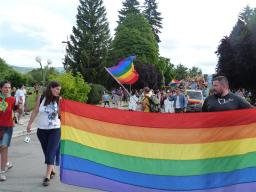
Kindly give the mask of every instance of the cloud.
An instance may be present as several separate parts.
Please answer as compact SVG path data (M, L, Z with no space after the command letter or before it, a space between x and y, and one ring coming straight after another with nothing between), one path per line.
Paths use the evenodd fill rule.
M163 28L160 37L162 41L160 45L160 55L170 58L173 63L177 64L181 63L189 67L196 66L201 68L205 74L214 72L217 61L217 57L215 52L222 37L229 34L236 22L238 15L247 4L256 7L256 0L195 0L191 1L185 0L158 0L159 4L159 9L162 14L163 20ZM21 66L35 66L39 65L35 61L35 57L39 55L43 58L45 63L48 58L52 59L54 66L62 66L62 60L65 54L65 45L61 43L72 33L72 28L76 21L77 8L79 0L13 0L1 2L0 10L0 57L4 58L9 64ZM108 20L110 24L111 34L114 35L114 30L117 26L118 12L122 5L122 0L103 0L106 7ZM141 5L145 0L140 0Z
M64 45L62 44L62 40L66 40L67 36L71 33L73 24L75 17L77 5L72 4L70 1L62 1L58 0L52 1L47 0L43 1L38 1L36 2L31 0L17 1L13 0L6 3L0 9L0 50L0 55L10 64L20 66L34 65L35 57L39 55L46 60L49 58L53 60L53 66L62 66L62 59L64 56ZM64 14L68 9L73 15L72 19L64 17Z

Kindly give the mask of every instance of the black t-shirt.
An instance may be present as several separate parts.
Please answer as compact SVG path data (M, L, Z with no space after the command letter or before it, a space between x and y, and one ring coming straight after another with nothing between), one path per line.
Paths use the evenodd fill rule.
M244 109L253 108L253 106L244 99L243 98L238 96L233 93L230 92L230 93L223 97L219 97L214 95L207 97L205 101L204 102L202 109L203 112L211 112L224 111L231 110Z

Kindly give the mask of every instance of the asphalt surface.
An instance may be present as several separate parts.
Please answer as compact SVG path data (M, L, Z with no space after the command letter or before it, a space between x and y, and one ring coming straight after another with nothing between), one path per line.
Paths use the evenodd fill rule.
M37 138L36 134L32 134L30 143L25 143L24 139L26 135L26 127L29 116L28 116L23 119L24 125L18 125L14 128L14 132L12 141L11 145L9 149L9 160L14 166L5 175L7 176L7 180L3 182L0 182L0 192L55 192L101 192L97 190L81 188L74 186L67 185L60 182L59 173L59 168L56 169L57 173L56 177L52 180L49 186L47 187L42 186L46 165L43 163L44 161L43 153L39 142Z

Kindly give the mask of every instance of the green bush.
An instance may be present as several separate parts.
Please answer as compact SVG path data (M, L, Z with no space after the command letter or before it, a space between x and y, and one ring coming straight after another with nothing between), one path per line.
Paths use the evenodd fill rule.
M62 89L61 90L61 95L63 98L81 102L86 102L88 99L88 95L91 89L89 85L85 82L82 76L78 72L78 74L74 76L71 72L66 72L68 73L65 73L57 75L51 75L49 79L52 81L53 80L58 81L61 85Z
M88 96L88 103L93 104L98 104L100 102L105 89L104 86L103 86L99 84L91 84L91 90Z

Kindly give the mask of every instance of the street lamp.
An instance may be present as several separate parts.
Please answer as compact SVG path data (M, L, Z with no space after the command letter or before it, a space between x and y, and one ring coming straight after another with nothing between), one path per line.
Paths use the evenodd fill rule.
M47 61L47 64L44 71L42 63L42 58L39 56L38 55L35 59L37 63L38 62L40 65L42 75L43 87L45 87L45 81L46 75L48 68L48 66L52 64L52 62L49 58Z

